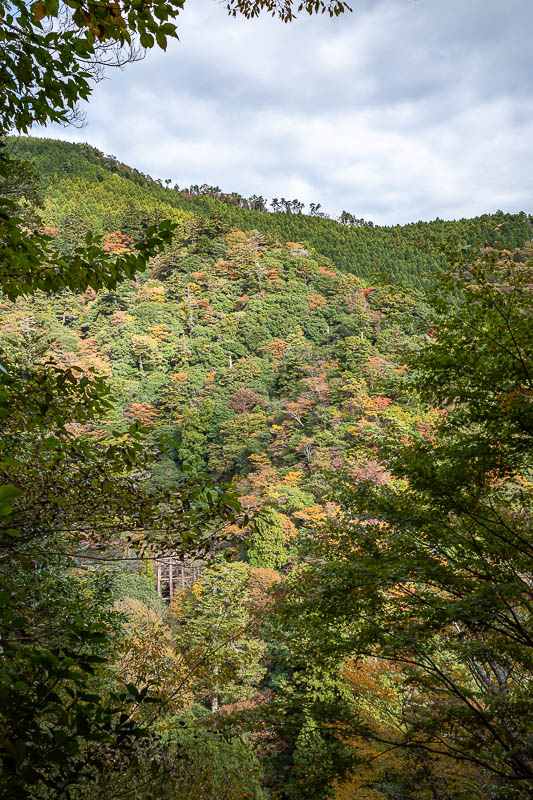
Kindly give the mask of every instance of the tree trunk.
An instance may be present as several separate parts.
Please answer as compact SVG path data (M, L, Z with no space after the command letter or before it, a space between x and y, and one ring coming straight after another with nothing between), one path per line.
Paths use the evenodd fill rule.
M211 701L211 709L212 713L216 713L219 708L219 702L218 687L219 686L215 685L214 693L213 693ZM213 667L213 673L216 677L219 672L218 666Z

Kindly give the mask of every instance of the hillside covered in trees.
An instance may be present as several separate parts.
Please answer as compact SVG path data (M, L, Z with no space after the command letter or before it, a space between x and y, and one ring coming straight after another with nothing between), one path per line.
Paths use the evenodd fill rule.
M316 201L306 210L300 199L249 197L209 184L181 187L167 176L156 180L93 147L27 137L35 128L80 122L83 104L110 67L122 68L175 38L184 0L151 0L102 3L0 0L0 509L0 800L527 800L533 794L533 546L531 532L533 411L531 218L525 213L484 215L476 219L380 228L350 208L333 221ZM251 21L264 11L284 22L322 12L334 21L350 9L342 0L227 0L226 12Z
M21 138L8 144L13 154L32 156L41 180L35 187L28 164L2 186L30 249L38 230L54 268L37 273L30 291L25 273L4 275L0 335L4 374L1 406L6 432L2 447L2 638L5 644L1 689L3 797L96 799L109 797L286 800L415 800L526 799L532 790L530 610L531 382L530 356L531 260L529 217L500 214L452 223L420 223L402 228L350 227L314 215L257 211L215 198L185 196L86 146ZM85 273L93 247L103 261L99 272ZM173 224L172 239L162 228L153 227L167 217ZM119 268L142 256L135 269L119 276Z
M366 279L406 284L418 287L428 285L435 266L445 264L440 250L445 243L459 249L474 245L497 244L511 249L521 246L531 238L531 224L526 214L495 214L449 222L441 220L389 227L375 226L345 211L340 217L344 222L328 219L312 203L307 213L302 213L303 204L296 200L283 204L278 200L269 201L258 195L248 198L207 185L181 188L170 179L156 180L123 163L115 155L106 155L89 145L22 137L8 140L13 153L34 162L41 176L47 219L65 234L65 230L105 233L116 229L136 237L140 225L172 215L172 209L209 216L218 215L231 227L275 234L282 240L304 243L328 258L340 269Z
M391 286L368 286L364 279L338 269L331 260L298 242L284 242L276 234L236 229L222 216L207 217L174 210L173 218L178 227L173 243L151 262L150 269L133 281L123 283L111 292L63 293L51 299L44 295L4 306L2 332L8 347L19 331L49 342L57 362L106 377L114 400L108 423L125 431L136 420L159 435L164 431L174 446L156 472L162 481L184 473L209 472L216 480L235 481L252 508L274 502L287 531L295 532L308 521L323 518L324 471L345 467L355 450L376 447L381 440L404 437L424 416L400 388L403 349L417 350L427 336L429 311L420 292ZM96 181L88 191L46 197L44 207L49 233L67 254L83 243L86 231L104 229L103 249L112 255L130 251L152 216L172 212L149 194L138 194L144 205L132 206L133 197ZM255 496L255 480L262 490Z

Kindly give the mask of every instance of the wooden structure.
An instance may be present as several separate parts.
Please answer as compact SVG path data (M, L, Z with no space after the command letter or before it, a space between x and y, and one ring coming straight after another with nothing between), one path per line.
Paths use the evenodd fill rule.
M171 600L176 592L182 590L190 588L197 580L201 572L204 565L202 561L196 560L188 561L172 556L162 556L153 559L154 572L157 578L157 590L159 595L164 598Z
M140 560L137 551L128 547L122 550L118 549L101 550L96 548L88 548L75 556L80 564L88 564L123 562L126 571L141 572L147 567L147 560L151 561L153 571L159 596L170 602L175 593L191 588L198 579L205 565L204 561L193 557L185 558L167 554L153 555L146 555Z

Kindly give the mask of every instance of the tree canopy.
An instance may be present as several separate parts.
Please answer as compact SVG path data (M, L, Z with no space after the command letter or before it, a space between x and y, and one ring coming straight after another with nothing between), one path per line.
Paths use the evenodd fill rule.
M212 187L171 188L90 147L12 139L0 151L0 578L0 797L36 800L189 797L235 800L358 800L364 792L376 800L525 800L533 792L532 707L531 450L532 414L530 217L500 213L475 220L380 229L345 211L338 222L325 218L316 203L307 216L299 200L247 198ZM71 123L107 67L120 66L174 37L182 1L66 2L1 3L0 136L50 122ZM349 9L343 1L229 0L227 12L251 19L263 10L289 23L298 12L338 15Z

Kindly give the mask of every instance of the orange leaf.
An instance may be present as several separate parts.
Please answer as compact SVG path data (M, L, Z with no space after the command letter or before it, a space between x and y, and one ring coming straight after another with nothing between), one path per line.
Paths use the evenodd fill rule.
M38 22L46 16L46 11L45 6L42 0L38 0L33 7L33 15L36 22Z

